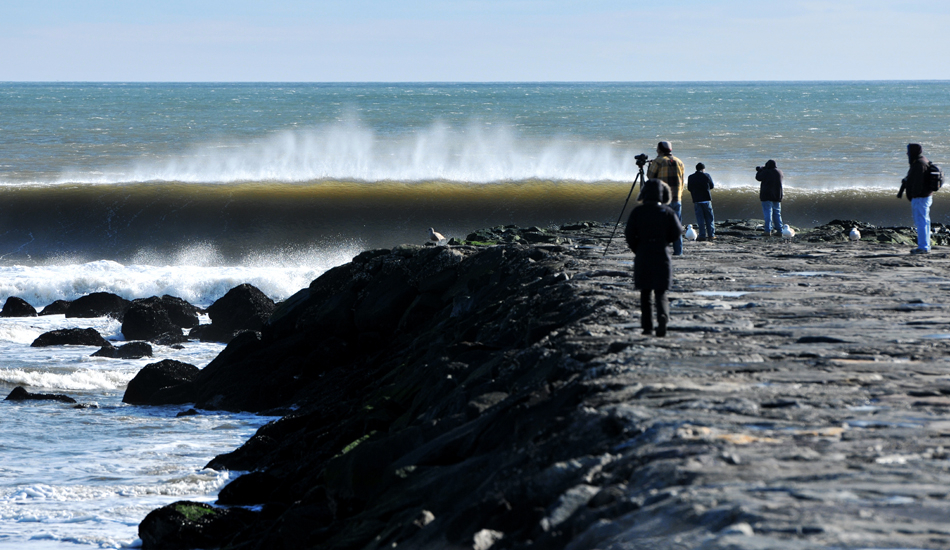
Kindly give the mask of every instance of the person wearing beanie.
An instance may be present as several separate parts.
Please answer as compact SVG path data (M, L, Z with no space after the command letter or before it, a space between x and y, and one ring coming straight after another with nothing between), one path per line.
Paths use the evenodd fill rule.
M764 231L767 236L771 235L771 231L773 227L780 236L783 226L781 215L781 202L783 198L783 182L784 176L781 170L777 169L776 161L770 159L766 163L764 168L756 166L756 180L760 182L760 192L759 197L762 204L764 220Z
M923 154L922 145L914 143L907 145L907 155L910 166L906 176L896 197L900 198L906 189L908 199L911 203L914 222L917 230L917 248L911 251L912 254L925 254L930 252L930 234L931 226L930 213L933 197L933 192L930 188L928 180L928 171L929 161Z
M631 212L625 230L626 241L634 254L634 288L641 290L641 326L645 335L653 334L653 302L656 302L656 336L665 337L669 318L669 302L667 292L672 285L673 276L670 244L682 236L683 229L678 215L668 205L673 195L667 184L658 179L652 178L642 184L639 199L643 203Z
M695 215L699 232L698 241L715 240L714 218L710 190L714 188L714 183L712 177L704 171L706 166L702 163L697 163L695 172L688 177L687 188L690 193L693 202Z
M683 163L679 159L672 155L672 147L668 141L660 141L657 146L657 156L651 163L647 172L647 177L659 179L669 186L671 194L671 201L669 206L677 215L681 223L682 217L682 196L685 178L685 171ZM673 244L673 255L683 255L682 235Z

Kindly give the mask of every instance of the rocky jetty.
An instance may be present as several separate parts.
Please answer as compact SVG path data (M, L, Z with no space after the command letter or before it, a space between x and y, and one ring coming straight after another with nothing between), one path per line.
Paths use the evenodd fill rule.
M191 381L162 390L192 395L199 408L261 411L293 405L296 409L264 427L242 447L210 462L212 468L250 471L221 490L218 504L260 506L211 527L216 518L180 502L152 513L139 529L146 549L195 540L203 547L254 548L676 549L937 548L950 547L950 459L950 316L945 298L950 287L950 258L941 245L928 256L909 256L912 229L871 227L846 220L799 232L793 240L765 236L748 220L726 220L712 242L685 242L685 256L675 258L670 330L664 339L639 334L638 292L632 286L632 255L618 236L603 255L612 227L583 222L556 229L494 227L443 247L406 247L365 252L348 264L329 271L276 309L260 333L243 333ZM851 243L846 234L857 224L863 239Z

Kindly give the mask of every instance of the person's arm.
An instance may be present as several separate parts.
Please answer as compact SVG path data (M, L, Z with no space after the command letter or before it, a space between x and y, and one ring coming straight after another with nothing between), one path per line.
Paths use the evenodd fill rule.
M707 173L706 176L708 180L708 187L710 190L714 188L714 183L712 178L711 175Z
M639 239L636 227L635 218L635 211L632 211L629 217L625 230L625 238L630 249L636 254Z

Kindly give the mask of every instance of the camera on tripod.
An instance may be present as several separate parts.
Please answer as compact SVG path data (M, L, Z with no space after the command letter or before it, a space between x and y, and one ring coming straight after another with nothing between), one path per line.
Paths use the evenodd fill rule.
M641 168L648 162L648 155L646 154L640 154L635 156L637 166Z

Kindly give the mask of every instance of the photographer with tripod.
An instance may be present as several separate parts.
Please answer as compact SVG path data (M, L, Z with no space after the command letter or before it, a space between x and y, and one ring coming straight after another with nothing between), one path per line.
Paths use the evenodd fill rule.
M672 147L668 141L660 141L657 146L657 156L651 163L647 172L647 178L656 178L667 184L671 193L671 201L668 205L676 214L681 224L682 216L682 198L685 170L683 163L679 159L672 155ZM682 234L673 243L673 256L683 255Z

